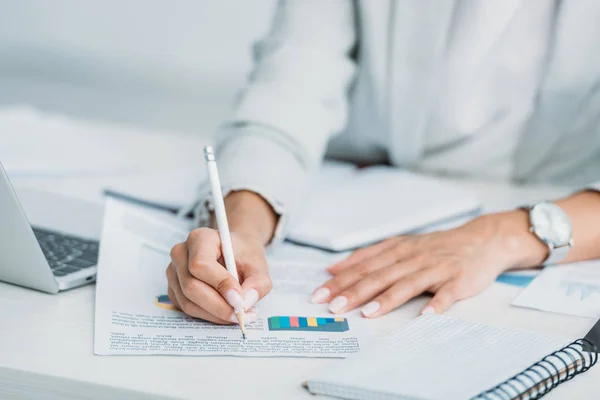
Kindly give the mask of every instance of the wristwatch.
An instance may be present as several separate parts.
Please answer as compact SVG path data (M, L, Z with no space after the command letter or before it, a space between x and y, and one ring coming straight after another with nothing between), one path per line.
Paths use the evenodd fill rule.
M549 257L544 261L543 265L551 265L556 264L564 259L574 243L573 239L571 222L568 216L558 205L547 201L538 203L532 206L523 208L529 212L530 231L538 237L549 249Z

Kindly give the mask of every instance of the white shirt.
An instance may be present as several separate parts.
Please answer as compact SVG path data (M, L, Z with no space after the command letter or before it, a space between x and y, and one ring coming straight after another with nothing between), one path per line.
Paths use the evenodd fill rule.
M577 184L600 179L600 90L600 40L600 2L593 0L562 1L550 0L473 0L415 1L411 0L315 1L291 0L279 3L270 34L255 46L256 65L231 115L216 138L224 191L247 189L261 194L280 214L287 214L303 196L308 178L326 154L359 162L388 161L394 165L438 173Z
M473 174L470 161L484 154L488 162L478 169L477 174L508 179L512 171L512 157L519 140L519 136L531 112L544 69L544 63L549 48L554 7L554 1L503 1L471 1L461 3L457 9L455 29L449 39L444 68L443 81L439 89L439 102L431 117L431 123L425 134L425 158L423 162L429 169L454 171L458 170ZM511 22L506 26L497 24L499 14L511 14ZM498 112L498 104L502 104L502 115L493 116Z

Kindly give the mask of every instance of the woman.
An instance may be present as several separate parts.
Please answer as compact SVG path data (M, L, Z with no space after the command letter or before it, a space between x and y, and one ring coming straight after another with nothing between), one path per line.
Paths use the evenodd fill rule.
M456 174L526 182L553 182L578 186L582 189L570 197L524 209L484 215L456 229L431 234L396 237L354 252L349 258L329 268L334 277L314 292L313 303L328 303L332 313L342 313L361 306L363 317L379 317L426 291L435 293L422 312L442 313L455 302L480 292L505 270L600 257L600 195L585 183L600 179L600 29L600 3L594 0L558 1L551 0L331 1L282 1L278 5L271 32L255 49L256 65L232 115L218 135L218 154L241 283L234 282L219 262L220 244L217 231L206 228L193 230L186 242L175 246L167 272L170 299L188 314L218 323L232 323L233 307L244 307L253 319L252 306L272 289L263 247L285 234L285 222L304 190L310 173L320 164L325 154L365 164L386 163L432 173Z

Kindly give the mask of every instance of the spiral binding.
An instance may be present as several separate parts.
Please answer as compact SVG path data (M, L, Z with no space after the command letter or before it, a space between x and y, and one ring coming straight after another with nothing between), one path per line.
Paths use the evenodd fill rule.
M525 370L494 387L475 396L471 400L511 400L515 399L522 400L538 400L560 384L573 378L595 365L598 360L598 349L596 345L587 339L578 339L565 347L545 357Z

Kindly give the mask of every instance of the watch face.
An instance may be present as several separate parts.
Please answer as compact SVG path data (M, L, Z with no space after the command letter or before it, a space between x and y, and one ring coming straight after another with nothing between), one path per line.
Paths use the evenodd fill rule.
M562 246L567 244L571 240L572 234L572 230L570 220L564 211L556 205L551 203L541 203L534 206L530 213L531 224L536 234L545 242L557 246Z

